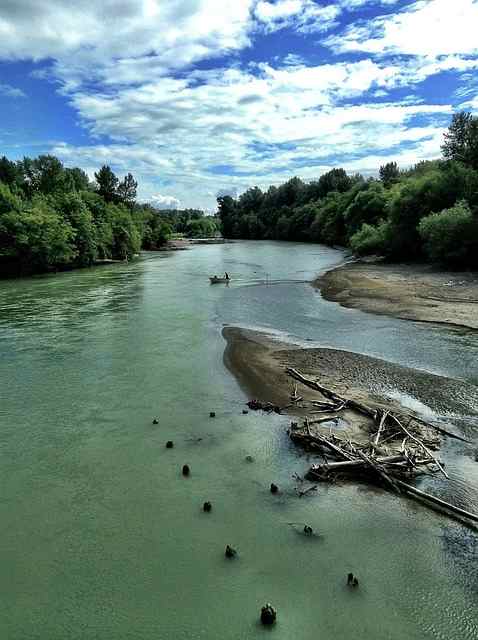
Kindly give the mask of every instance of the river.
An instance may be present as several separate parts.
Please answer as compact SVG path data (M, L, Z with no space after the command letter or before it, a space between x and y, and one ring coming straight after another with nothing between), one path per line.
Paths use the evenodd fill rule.
M266 630L257 623L261 605L270 600L278 610L278 623L273 630L275 639L478 639L477 534L413 502L359 486L321 486L313 498L296 498L292 473L303 473L308 461L287 439L285 417L242 413L246 397L223 364L223 324L268 330L294 342L353 350L431 372L478 383L478 334L370 315L323 300L309 281L345 258L341 251L315 245L268 242L237 242L172 253L147 253L134 263L0 282L0 432L1 478L0 511L0 638L7 640L143 640L248 639L262 637ZM323 535L309 538L299 534L290 522L307 522ZM208 275L230 273L231 285L209 285ZM361 588L351 592L344 584L349 570L358 575ZM238 557L229 562L223 556L226 543L238 549ZM210 515L200 510L205 499L214 503ZM277 497L269 493L271 481L283 489ZM190 478L180 476L184 462L191 466ZM166 450L165 441L174 440L175 448Z

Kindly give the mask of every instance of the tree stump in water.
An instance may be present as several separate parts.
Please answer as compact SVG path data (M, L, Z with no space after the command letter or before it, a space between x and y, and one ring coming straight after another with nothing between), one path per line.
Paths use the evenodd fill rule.
M263 625L273 625L276 621L277 615L276 611L273 606L269 603L262 607L261 612L261 621Z
M347 576L347 585L353 587L357 587L359 583L357 577L355 577L353 573L349 573Z

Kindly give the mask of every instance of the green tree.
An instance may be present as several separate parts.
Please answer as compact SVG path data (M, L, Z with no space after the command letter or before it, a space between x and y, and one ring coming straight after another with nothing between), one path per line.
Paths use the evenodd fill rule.
M34 159L25 157L20 165L24 178L24 183L27 194L31 197L35 194L41 194L46 195L65 190L65 172L62 164L56 157L49 155L41 155Z
M385 187L387 188L399 181L400 176L400 172L398 166L396 162L390 162L380 167L379 172L380 179Z
M384 217L387 203L387 193L381 183L376 181L371 181L362 189L356 194L354 198L345 211L344 215L347 232L349 236L353 235L364 223L374 224L380 219Z
M466 201L460 201L455 206L437 213L432 214L422 219L419 225L419 232L424 244L426 255L432 260L456 266L478 266L478 217L473 215Z
M75 237L74 242L76 257L75 263L81 266L86 266L91 265L98 257L97 242L98 231L93 222L93 217L86 204L77 192L74 191L63 195L57 200L56 205L57 210L75 231Z
M350 239L350 246L354 254L361 256L373 254L387 255L389 253L391 228L389 221L382 221L377 225L372 225L365 223L360 228Z
M88 176L82 169L76 167L74 168L65 168L64 171L66 179L70 183L73 190L80 191L86 191L90 189L90 182Z
M132 207L136 199L138 183L130 172L124 178L119 184L117 188L117 194L119 201L127 206Z
M0 160L0 182L10 186L11 187L18 182L19 174L17 166L15 162L9 161L4 155Z
M442 146L442 150L444 158L461 162L477 170L478 170L478 118L467 112L461 112L453 115L452 121L447 131L444 135L444 142Z
M119 181L118 179L109 166L103 165L97 173L94 173L97 185L97 193L108 203L115 202L117 198L117 189Z

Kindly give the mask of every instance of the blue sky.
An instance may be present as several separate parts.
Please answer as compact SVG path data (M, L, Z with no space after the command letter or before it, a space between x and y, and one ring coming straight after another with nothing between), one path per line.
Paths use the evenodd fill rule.
M69 166L82 166L91 176L103 164L109 164L120 176L131 170L140 183L139 196L160 206L197 206L214 211L217 193L239 193L251 186L277 184L296 174L309 181L336 165L371 176L387 160L396 160L402 167L439 156L443 132L455 110L478 111L478 0L98 0L1 0L0 5L0 153L13 159L51 152Z

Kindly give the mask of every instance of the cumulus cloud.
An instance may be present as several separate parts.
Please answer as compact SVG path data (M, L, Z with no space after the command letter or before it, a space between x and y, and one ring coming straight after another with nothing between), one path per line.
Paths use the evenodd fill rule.
M180 200L172 196L157 194L153 195L149 198L149 202L154 206L159 209L180 209Z
M0 60L25 59L44 60L36 79L51 79L78 115L78 120L91 137L88 145L55 144L50 150L69 165L80 165L91 175L102 164L109 164L121 176L131 170L140 183L140 198L164 207L213 206L215 194L238 193L254 183L266 187L296 174L308 180L338 164L352 171L373 172L391 154L404 165L439 155L444 123L452 110L452 104L435 104L414 95L414 88L428 78L447 70L456 74L475 74L478 62L475 34L478 0L422 0L391 12L396 0L331 0L327 3L309 0L106 0L102 2L54 0L46 2L20 0L3 3L0 18ZM258 46L250 64L238 56L266 34L283 29L293 30L310 46L279 50L279 55L268 59ZM334 38L323 35L357 14L352 11L367 5L367 14L379 16L337 30ZM477 108L475 93L467 92L459 100ZM393 100L394 90L405 88L409 97ZM354 56L335 58L334 54L351 52ZM324 43L331 49L326 60L323 55ZM283 37L284 46L299 39Z
M334 50L342 52L353 51L362 51L378 54L396 54L435 57L454 54L471 55L478 53L478 42L476 38L476 27L478 23L478 0L421 0L408 6L402 11L375 18L370 21L349 26L345 33L329 38L328 43Z
M39 2L35 0L18 0L14 2L3 2L0 18L0 59L28 59L39 60L51 58L56 61L56 74L70 81L72 86L79 81L105 75L113 63L118 65L120 74L133 81L135 69L150 66L163 74L172 68L180 68L199 60L244 48L250 43L248 32L251 25L251 8L255 0L163 0L104 0L95 3L88 0L78 0L74 3L58 0Z

